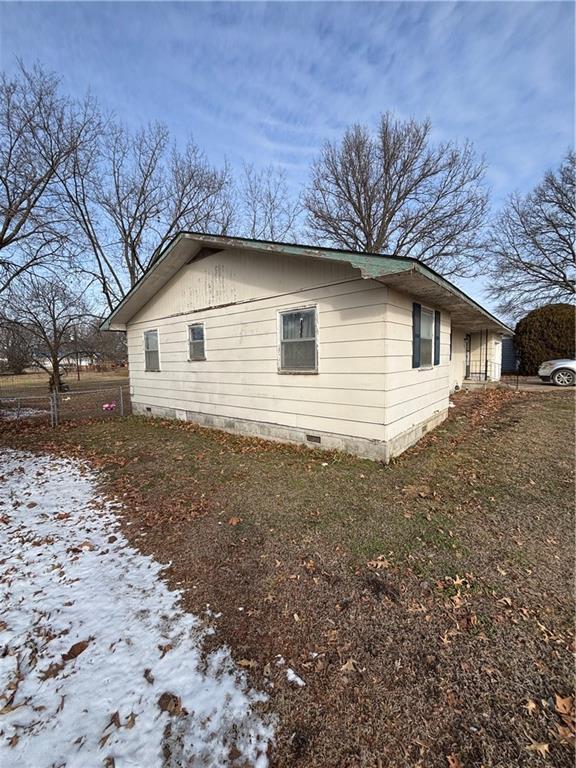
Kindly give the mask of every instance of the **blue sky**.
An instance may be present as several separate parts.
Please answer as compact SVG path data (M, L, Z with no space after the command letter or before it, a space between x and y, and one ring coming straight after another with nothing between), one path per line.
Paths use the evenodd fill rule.
M90 87L102 103L131 125L162 119L180 141L190 133L215 164L227 158L234 168L244 160L260 165L282 164L295 188L306 182L310 162L326 139L336 139L352 121L374 125L380 112L393 109L400 117L432 118L435 139L472 140L489 165L488 178L496 208L512 190L529 190L574 142L574 4L570 2L480 2L282 3L109 2L21 3L0 3L0 61L3 69L13 69L16 57L38 62L62 75L65 90L79 95ZM482 299L482 281L464 284L476 298Z

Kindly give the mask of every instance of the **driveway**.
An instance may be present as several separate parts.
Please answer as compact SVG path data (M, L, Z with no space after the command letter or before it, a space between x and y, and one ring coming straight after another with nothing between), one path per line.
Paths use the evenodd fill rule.
M97 476L80 462L8 450L0 455L0 754L0 765L27 768L145 767L224 766L230 763L261 767L267 765L267 750L273 734L272 725L261 717L257 709L266 696L251 689L225 647L205 654L202 643L212 631L207 621L182 611L179 593L170 591L161 579L162 565L131 548L120 531L116 514L121 506L102 497L96 487Z
M562 392L567 393L571 393L574 397L574 387L559 387L549 383L543 382L536 376L522 376L518 377L518 382L515 376L503 376L501 380L501 384L520 391L536 392L546 394Z

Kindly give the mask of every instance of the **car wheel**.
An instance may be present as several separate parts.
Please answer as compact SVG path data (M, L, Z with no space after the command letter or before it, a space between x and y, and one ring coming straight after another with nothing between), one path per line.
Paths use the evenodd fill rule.
M559 369L553 373L552 380L555 385L565 387L574 385L576 380L575 373L568 369Z

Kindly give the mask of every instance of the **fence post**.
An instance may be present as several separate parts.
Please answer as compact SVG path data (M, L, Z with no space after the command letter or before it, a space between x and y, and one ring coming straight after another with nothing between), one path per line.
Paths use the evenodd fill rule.
M123 391L122 386L120 386L119 391L120 412L120 416L124 416L124 406Z

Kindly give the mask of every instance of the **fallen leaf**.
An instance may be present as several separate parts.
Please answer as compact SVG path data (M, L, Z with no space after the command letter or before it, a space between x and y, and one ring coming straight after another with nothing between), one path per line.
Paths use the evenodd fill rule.
M243 668L254 668L258 667L258 663L254 660L243 658L245 659L238 660L237 665Z
M548 756L549 748L549 743L542 743L534 742L525 748L530 752L536 752L544 757Z
M345 664L340 667L340 671L347 673L356 672L358 668L357 662L353 659L349 659Z
M91 640L87 640L83 641L79 641L71 646L67 653L62 654L62 659L66 662L76 658L85 651L89 644Z
M242 522L242 518L236 517L231 517L228 521L228 525L234 527L236 526Z
M557 724L556 725L558 732L559 739L564 742L569 744L573 744L576 740L576 735L569 726Z
M557 712L561 714L571 714L573 707L573 698L570 696L566 697L562 697L555 693L555 707Z
M378 569L382 569L389 568L390 564L387 559L381 556L373 560L368 561L367 565L372 568Z
M451 754L446 756L449 768L462 768L462 764L459 758L456 754L452 753Z
M64 665L63 663L58 664L56 663L51 663L47 669L39 673L39 678L44 681L50 678L54 677L63 669Z
M159 708L163 711L167 712L172 715L177 715L182 713L181 698L172 693L168 692L164 692L159 698L157 703Z
M537 710L537 703L532 699L528 699L524 707L531 714Z
M143 673L144 677L149 684L153 684L154 682L154 677L150 669L146 668Z

